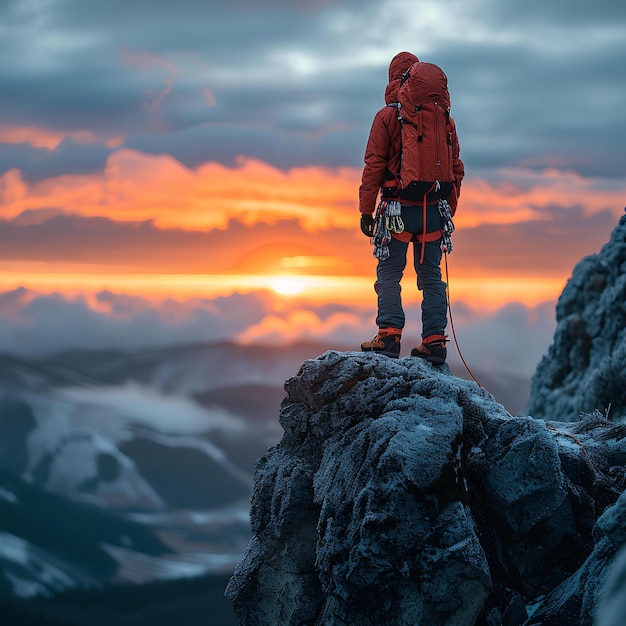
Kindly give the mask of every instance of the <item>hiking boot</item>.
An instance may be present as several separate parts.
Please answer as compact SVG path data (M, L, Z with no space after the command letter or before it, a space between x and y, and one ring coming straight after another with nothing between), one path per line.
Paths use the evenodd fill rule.
M447 356L446 342L448 341L447 336L443 335L432 335L423 339L421 344L411 350L411 356L422 358L436 365L440 365L444 364Z
M393 328L380 328L376 336L371 340L361 344L361 350L365 352L375 352L393 358L398 358L400 353L401 329Z

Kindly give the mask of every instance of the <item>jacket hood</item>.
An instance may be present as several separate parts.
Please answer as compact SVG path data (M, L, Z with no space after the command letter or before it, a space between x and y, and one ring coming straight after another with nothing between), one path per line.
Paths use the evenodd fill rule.
M399 52L392 60L390 64L388 73L389 79L385 94L385 100L386 104L397 101L397 93L400 86L400 79L403 73L419 60L416 56L408 52Z
M405 71L412 65L420 60L416 56L408 52L399 52L392 60L389 67L389 82L400 78Z

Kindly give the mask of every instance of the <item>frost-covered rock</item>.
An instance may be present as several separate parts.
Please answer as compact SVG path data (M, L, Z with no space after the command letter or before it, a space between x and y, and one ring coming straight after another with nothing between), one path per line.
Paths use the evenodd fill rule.
M588 413L598 410L615 422L626 423L626 215L624 215L599 254L588 256L578 263L559 300L556 311L557 325L553 343L539 365L533 378L531 396L525 412L539 418L575 421L581 412Z
M288 380L280 415L284 438L257 463L251 514L253 537L226 590L242 626L420 625L519 626L537 622L526 607L533 604L536 616L551 610L549 624L591 624L590 617L570 622L569 615L592 614L625 528L622 513L607 513L625 488L626 440L623 426L615 425L596 412L575 423L548 422L530 417L512 418L489 394L474 383L454 377L447 367L436 369L416 358L390 359L372 354L328 352L304 363L298 375ZM556 593L567 593L568 602L554 601ZM591 575L598 584L588 584Z

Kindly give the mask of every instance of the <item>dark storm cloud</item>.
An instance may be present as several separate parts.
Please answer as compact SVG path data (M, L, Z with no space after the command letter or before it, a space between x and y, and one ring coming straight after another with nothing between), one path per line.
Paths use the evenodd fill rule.
M54 149L43 147L35 147L26 142L12 145L0 143L0 176L13 168L19 169L23 174L22 178L27 182L69 174L86 174L101 171L104 167L111 150L100 144L82 144L66 138Z
M563 25L582 25L586 27L597 24L603 26L610 24L623 25L626 18L626 5L620 0L594 0L594 2L572 2L572 0L528 0L522 3L511 0L486 0L485 5L485 17L495 25L501 23L506 20L516 24L537 24L537 21L549 21Z
M284 220L274 225L264 224L245 225L233 219L226 230L197 231L173 229L162 230L155 227L152 222L118 222L102 217L90 218L58 214L52 209L42 209L38 211L27 211L12 220L0 220L0 262L13 261L38 261L54 263L73 262L88 264L115 265L128 268L132 271L173 272L239 273L252 271L271 273L280 271L280 256L276 257L276 249L284 256L307 255L334 257L342 247L353 245L354 240L369 253L368 248L357 233L333 229L325 233L323 237L312 237L294 220ZM346 260L342 267L333 267L335 273L351 274L371 260L368 255L360 254L354 263ZM266 251L273 246L269 256Z
M166 231L155 228L151 222L116 222L104 217L86 218L70 215L49 214L53 210L38 211L28 211L10 221L0 220L0 258L4 260L94 263L128 265L139 270L166 271L186 271L191 267L202 268L202 258L208 259L207 249L220 250L218 264L212 264L219 271L236 261L237 251L221 250L219 231L209 233L171 229ZM212 270L207 264L206 271Z
M626 93L626 82L623 78L623 60L626 56L626 35L623 40L612 45L610 49L587 49L583 44L573 47L567 57L518 43L498 50L487 44L475 45L463 50L463 63L459 65L461 50L454 48L442 56L441 62L447 69L453 96L453 114L457 122L465 160L482 167L515 164L533 167L557 166L575 170L590 176L623 176L623 141L626 136L626 119L619 112Z
M168 152L190 167L209 159L229 163L238 154L261 158L281 167L308 164L360 166L372 115L382 103L388 61L399 48L413 50L420 58L442 64L449 77L464 159L469 167L487 171L507 164L541 168L553 165L592 175L622 176L621 153L626 134L626 121L621 111L626 94L623 60L626 56L626 4L614 2L485 0L430 2L298 2L238 0L234 2L115 0L106 3L81 0L45 3L16 0L0 5L0 22L5 27L0 44L0 126L29 126L61 131L89 131L102 140L123 136L126 145L150 152ZM29 178L46 177L72 168L77 152L60 146L39 165L26 162L23 147L9 145L0 163L6 171L12 160ZM86 160L92 168L101 165L92 151Z

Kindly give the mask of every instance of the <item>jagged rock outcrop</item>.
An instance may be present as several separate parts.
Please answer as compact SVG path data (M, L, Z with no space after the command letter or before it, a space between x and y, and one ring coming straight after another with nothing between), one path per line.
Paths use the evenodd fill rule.
M539 365L533 378L531 396L525 412L539 418L575 421L581 412L589 413L598 410L617 423L626 423L626 215L624 215L600 253L583 258L576 266L558 302L557 309L557 326L553 343Z
M298 375L288 380L279 418L285 432L282 441L257 462L251 513L253 537L226 590L242 626L336 626L341 625L454 626L590 625L600 598L606 596L606 606L619 601L606 577L626 534L624 491L626 476L626 430L595 412L574 423L548 422L530 417L511 417L486 391L441 369L410 357L394 360L374 354L328 352L304 363Z

